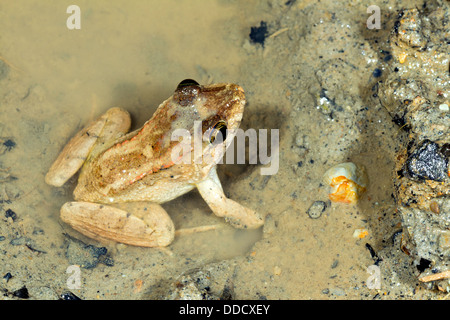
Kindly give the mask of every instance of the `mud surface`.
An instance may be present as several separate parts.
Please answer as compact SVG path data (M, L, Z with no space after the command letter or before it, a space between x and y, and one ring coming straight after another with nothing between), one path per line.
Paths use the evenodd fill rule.
M175 1L133 2L125 6L119 1L100 2L76 1L81 9L81 30L67 30L67 6L59 1L36 2L31 6L21 1L0 4L0 206L0 289L4 292L2 299L52 299L76 297L83 299L170 299L178 298L233 299L438 299L446 297L445 293L425 289L416 278L420 273L410 257L400 250L401 219L392 196L394 189L392 180L395 156L407 137L379 101L376 85L385 75L392 54L388 40L400 8L423 7L423 1L384 1L380 6L380 29L369 29L367 25L369 1L221 1L195 2ZM44 175L66 142L88 122L115 105L131 111L134 129L140 127L152 114L161 101L170 96L178 83L187 77L203 83L236 82L246 90L247 102L242 129L279 129L279 170L275 175L261 176L262 164L223 164L218 170L226 194L231 198L266 215L265 227L255 231L235 230L213 215L196 190L163 206L171 216L177 229L220 224L218 230L178 236L168 248L152 249L97 242L79 234L59 219L59 207L72 199L76 176L59 189L44 185ZM333 165L349 161L365 166L370 182L368 190L357 204L330 203L322 176ZM380 273L381 288L372 287L367 267L376 265ZM368 236L354 238L355 229L366 229Z

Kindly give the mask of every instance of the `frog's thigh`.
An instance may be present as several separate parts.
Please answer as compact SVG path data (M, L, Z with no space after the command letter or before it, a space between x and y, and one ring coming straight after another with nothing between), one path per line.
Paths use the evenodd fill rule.
M93 239L102 240L106 239L137 246L152 247L160 247L169 245L174 240L174 226L172 221L165 210L159 204L140 203L133 207L133 213L114 207L94 203L84 202L68 202L63 205L61 209L61 219L83 234Z
M264 219L256 212L239 204L239 203L227 198L224 194L220 181L218 178L215 167L210 172L209 177L196 185L202 197L211 209L217 216L224 217L234 226L238 228L257 228L264 224Z
M103 115L80 131L69 141L51 167L46 175L45 179L46 183L55 186L62 186L70 177L76 173L83 164L93 147L99 140L103 141L114 138L128 132L131 122L128 112L119 108L111 108Z

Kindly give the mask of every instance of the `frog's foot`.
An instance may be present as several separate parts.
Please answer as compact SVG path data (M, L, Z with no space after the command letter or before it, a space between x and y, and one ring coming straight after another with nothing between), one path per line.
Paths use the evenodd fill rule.
M66 202L61 209L61 219L83 234L91 238L99 240L111 240L131 245L147 247L161 247L169 245L174 239L175 228L172 221L165 210L159 204L139 203L133 203L133 214L118 208L100 204L85 202Z
M46 183L55 186L61 186L80 169L93 147L126 133L130 129L131 120L128 112L119 108L111 108L103 115L91 123L75 135L64 148L49 170L45 177Z
M212 168L209 174L208 178L196 184L197 187L202 197L207 203L216 216L223 217L236 228L245 228L254 229L264 225L264 219L256 212L239 204L239 203L227 198L224 194L220 181L217 176L216 169Z

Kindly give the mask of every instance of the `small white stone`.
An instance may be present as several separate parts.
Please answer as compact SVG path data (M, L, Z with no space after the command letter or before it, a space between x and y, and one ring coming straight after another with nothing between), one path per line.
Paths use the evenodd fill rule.
M448 104L441 104L440 103L439 108L441 111L445 111L447 112L449 111L449 107Z
M302 133L297 133L295 140L296 145L298 146L302 146L304 142L304 138Z
M329 195L330 200L334 202L341 202L350 203L355 202L366 189L368 185L368 179L364 166L357 166L351 162L345 162L328 169L324 175L324 182L329 185L332 189Z
M274 275L278 276L280 275L282 271L280 267L279 266L275 266L273 271Z
M362 239L368 235L368 231L366 229L362 228L360 229L358 229L354 230L353 237L354 238Z

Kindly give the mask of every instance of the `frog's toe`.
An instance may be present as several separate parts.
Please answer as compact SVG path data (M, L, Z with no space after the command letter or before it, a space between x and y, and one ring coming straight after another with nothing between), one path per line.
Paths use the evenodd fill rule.
M100 204L85 202L69 202L64 204L61 210L61 219L83 234L91 238L99 240L111 240L131 245L149 247L161 247L169 245L174 239L175 228L172 221L165 210L161 206L153 205L132 214L127 211L118 208Z
M230 199L226 199L226 205L222 208L223 212L221 213L225 218L226 221L232 225L237 228L244 229L255 229L261 227L264 223L264 218L260 216L260 214L255 211L243 206L236 202Z
M264 218L262 217L255 211L245 207L234 201L226 197L223 190L215 168L212 168L207 178L197 183L196 186L202 197L215 214L220 217L224 217L230 224L237 228L246 229L256 229L264 224Z

